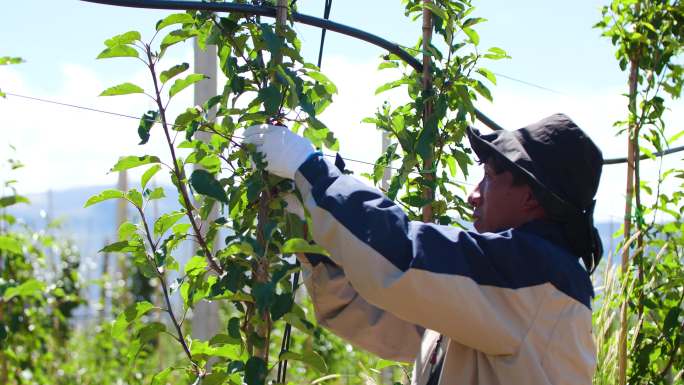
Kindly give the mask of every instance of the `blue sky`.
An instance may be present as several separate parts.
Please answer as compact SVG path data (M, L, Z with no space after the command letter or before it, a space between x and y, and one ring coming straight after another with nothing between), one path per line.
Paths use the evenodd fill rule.
M492 71L559 91L554 93L500 77L498 85L492 88L495 104L481 103L477 106L506 128L514 129L556 112L567 112L603 148L605 157L623 156L624 139L615 137L612 123L625 115L626 75L619 70L610 43L591 27L601 17L600 8L604 1L491 0L475 2L477 15L489 20L477 27L483 47L498 46L507 50L513 59L487 65ZM147 79L139 62L116 59L105 61L95 60L106 38L135 28L148 38L154 30L155 22L170 12L121 8L70 0L55 1L24 0L5 4L0 30L3 40L0 55L22 56L27 63L0 68L0 86L3 90L110 110L138 116L149 108L149 100L134 97L97 98L104 88L126 81L132 81L144 86ZM0 136L17 147L17 156L28 165L14 177L20 180L19 188L27 193L95 184L114 184L115 176L106 173L118 156L163 151L162 143L153 141L146 148L138 147L134 121L9 98L0 101ZM390 74L376 72L380 49L335 33L327 33L323 69L337 84L340 91L335 103L322 118L336 132L342 143L341 152L351 158L374 160L379 150L380 137L373 128L360 124L361 119L373 113L386 97L401 99L403 95L391 94L377 98L373 92ZM420 25L406 20L401 1L335 0L332 5L331 20L363 29L404 45L413 45L420 34ZM619 216L621 211L620 198L624 183L624 167L605 167L597 212L604 217ZM312 62L316 61L320 30L297 24L305 55ZM323 0L299 0L300 12L320 17L323 10ZM192 62L192 45L186 44L174 48L171 59ZM681 121L681 101L667 117L672 121ZM190 104L191 92L187 90L176 106L180 108ZM6 158L7 146L2 143L0 158ZM657 170L653 164L644 168L647 173ZM476 170L468 181L473 184L478 174Z
M543 85L549 88L571 93L595 86L610 87L624 84L624 78L613 59L611 46L592 26L600 17L600 7L603 1L595 0L566 1L526 0L510 1L474 1L477 8L476 15L487 18L490 22L477 26L484 46L494 45L506 49L514 59L490 66L497 72ZM94 67L97 71L110 76L128 71L130 66L120 63L112 66L93 60L104 40L127 29L137 29L144 33L152 31L154 23L169 12L153 10L120 8L71 0L54 1L24 0L6 5L0 32L5 37L2 46L3 54L19 55L28 59L21 71L32 74L30 81L47 89L57 88L62 80L55 64L62 62L80 63ZM399 0L381 1L338 0L333 2L331 19L378 35L404 45L413 45L420 32L418 25L410 23L403 15L403 7ZM333 33L328 33L325 54L336 54L359 58L376 57L382 53L382 49ZM304 42L304 54L313 61L317 55L319 30L306 26L298 26ZM321 16L323 4L322 0L299 0L298 4L302 13Z

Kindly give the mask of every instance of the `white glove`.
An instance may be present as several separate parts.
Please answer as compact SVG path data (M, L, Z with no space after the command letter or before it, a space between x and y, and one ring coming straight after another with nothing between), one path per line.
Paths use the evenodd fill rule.
M285 210L290 213L295 215L301 219L301 220L305 220L305 212L303 207L301 203L295 194L289 193L285 195L284 194L283 199L287 203Z
M315 150L313 146L309 140L294 133L285 127L265 124L248 127L244 133L244 143L250 143L256 145L258 151L264 154L267 164L266 171L284 178L293 179L295 174L298 169L308 158Z

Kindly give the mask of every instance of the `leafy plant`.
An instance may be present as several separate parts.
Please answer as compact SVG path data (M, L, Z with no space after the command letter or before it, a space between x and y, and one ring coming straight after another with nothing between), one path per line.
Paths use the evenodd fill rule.
M684 9L679 1L635 1L613 0L610 5L603 8L603 18L597 25L616 47L616 57L622 70L629 70L627 119L614 123L621 133L626 133L628 138L628 156L625 221L623 227L622 267L620 279L622 288L602 306L610 306L616 313L619 305L619 321L613 320L607 325L597 325L605 332L606 343L617 344L617 367L605 359L599 362L597 383L631 383L658 384L681 383L684 372L684 355L681 350L684 333L684 323L681 316L683 295L682 288L682 215L684 211L679 190L667 195L661 188L664 182L677 183L681 189L682 168L662 169L657 181L642 181L640 166L641 159L656 160L654 153L660 151L682 136L684 130L673 134L667 132L663 115L666 110L667 98L675 99L680 97L684 78L682 65L677 61L684 49L684 27L681 22L684 15Z
M423 16L425 34L412 50L423 55L423 73L411 68L393 55L387 55L378 69L396 69L401 71L400 78L378 87L376 94L399 87L405 88L410 99L408 103L393 108L387 101L373 117L363 119L389 135L395 141L377 161L371 179L377 184L382 177L384 169L396 161L401 161L400 169L392 178L386 194L393 199L399 197L399 201L413 218L447 224L453 223L453 216L469 218L469 209L464 199L465 188L453 181L459 175L467 176L470 154L463 142L466 128L475 118L474 102L479 97L491 100L491 94L485 82L496 84L495 74L480 65L482 60L498 60L509 57L503 49L492 47L481 53L480 40L474 27L486 19L471 16L475 9L470 1L405 1L406 15L415 18ZM433 31L441 41L432 40Z

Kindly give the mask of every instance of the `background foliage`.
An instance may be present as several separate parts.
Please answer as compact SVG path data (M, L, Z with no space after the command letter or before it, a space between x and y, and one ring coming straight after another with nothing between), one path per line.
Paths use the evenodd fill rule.
M313 309L294 279L298 268L294 254L306 252L326 253L309 242L307 223L285 212L282 196L293 189L291 182L266 174L259 156L241 144L240 131L249 125L275 121L303 134L318 147L336 151L339 143L318 116L332 103L337 88L317 67L301 58L301 44L290 22L274 24L258 17L187 11L159 20L149 38L133 30L108 39L98 59L139 60L149 72L148 84L122 83L103 90L102 96L147 94L156 107L142 114L137 130L143 147L153 134L165 138L168 153L121 157L110 171L146 168L137 187L126 191L108 189L88 199L86 206L112 199L125 200L137 214L120 226L117 241L104 246L101 252L121 254L135 273L127 278L122 291L104 296L112 278L105 275L94 284L102 285L102 315L78 329L74 310L84 302L84 282L78 275L79 253L54 222L36 230L10 214L11 205L31 203L14 189L14 180L5 181L0 208L0 383L17 384L177 384L262 384L268 381L285 382L281 372L287 359L287 383L407 383L410 366L382 360L354 348L316 325ZM597 25L615 46L619 67L629 72L626 115L615 127L628 137L631 162L623 236L621 271L607 263L597 281L600 294L595 303L595 328L600 357L595 384L684 384L682 292L683 169L662 170L658 181L641 180L638 160L666 148L684 133L666 129L663 118L669 100L680 97L683 76L678 60L682 49L684 11L679 1L615 0L603 10L603 18ZM472 17L472 1L403 1L407 18L428 18L429 28L409 51L423 59L427 72L416 71L392 55L384 56L378 68L396 73L398 79L378 87L376 93L397 88L405 89L409 102L397 106L387 102L365 120L387 134L393 142L366 177L379 186L387 167L398 167L385 189L413 218L455 225L469 217L463 190L453 179L468 172L472 154L462 143L466 126L474 120L477 99L492 99L487 84L496 84L495 76L481 62L509 57L501 48L482 48L476 26L485 19ZM165 54L177 44L195 38L201 47L216 44L220 69L227 80L218 94L199 106L190 106L177 116L169 116L169 106L178 94L206 78L203 74L188 74L189 63L168 63ZM193 338L193 310L209 301L219 304L221 329L208 339ZM166 191L149 183L154 176L164 177L176 188L177 210L153 215L149 203L164 197ZM2 57L0 64L18 64L19 58ZM188 244L194 253L188 260L181 255ZM22 165L10 158L8 170ZM678 185L678 189L665 191L667 183Z

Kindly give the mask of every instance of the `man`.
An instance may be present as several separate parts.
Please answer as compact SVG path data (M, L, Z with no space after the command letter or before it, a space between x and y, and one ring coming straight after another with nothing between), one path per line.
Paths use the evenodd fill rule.
M378 190L342 173L315 151L308 141L280 126L251 126L245 133L247 143L252 143L265 155L270 173L294 179L313 224L311 228L314 240L329 251L330 259L310 256L302 263L306 285L321 324L356 345L387 359L415 362L412 385L487 384L591 384L595 363L595 350L591 330L590 303L594 293L589 276L601 257L601 244L593 224L594 197L599 183L602 161L601 151L568 117L558 114L516 131L499 131L484 136L474 129L467 130L471 146L485 167L485 175L468 199L474 210L475 232L408 220L404 212Z

